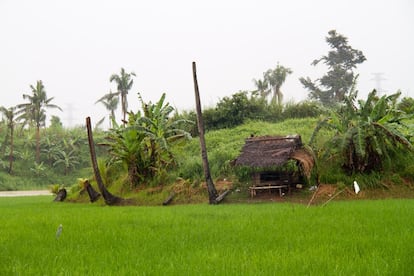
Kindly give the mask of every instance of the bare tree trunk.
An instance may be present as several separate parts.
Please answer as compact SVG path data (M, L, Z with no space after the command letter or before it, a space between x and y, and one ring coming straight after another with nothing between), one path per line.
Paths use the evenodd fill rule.
M104 198L106 204L111 205L115 205L120 203L124 200L123 199L113 195L108 191L104 185L103 181L100 174L97 162L94 143L93 139L93 135L92 133L90 117L86 117L86 123L88 135L88 139L89 145L92 164L96 180L100 191Z
M176 194L174 193L176 192L172 192L169 196L165 201L163 201L162 205L165 206L169 205L172 201Z
M123 116L123 123L125 127L126 121L127 105L127 98L126 100L127 94L123 92L121 92L121 101Z
M14 155L14 128L12 125L10 131L11 138L10 145L9 162L9 166L8 173L11 174L12 174L13 167Z
M39 164L40 162L40 127L38 124L36 127L36 163Z
M201 153L203 165L204 173L206 181L209 198L209 204L215 204L217 203L216 199L218 195L216 188L211 177L209 166L207 153L204 135L204 127L201 109L200 99L197 79L196 68L196 63L194 62L192 63L193 73L193 77L195 93L196 106L197 116L197 122L199 133L200 139Z
M277 102L280 107L282 104L283 99L283 95L280 89L280 87L276 87Z

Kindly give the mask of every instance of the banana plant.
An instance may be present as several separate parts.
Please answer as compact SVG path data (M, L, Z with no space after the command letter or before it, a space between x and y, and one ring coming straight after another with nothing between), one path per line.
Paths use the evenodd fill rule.
M62 164L64 168L64 175L67 175L70 171L72 169L76 167L79 163L79 157L76 151L74 150L67 152L63 150L60 150L59 153L58 158L53 164L53 166L57 166L60 164Z
M115 126L110 132L108 139L109 151L112 157L110 162L120 162L126 166L131 186L134 187L145 179L150 179L163 172L175 164L174 157L169 147L173 144L191 137L189 133L179 128L180 124L189 122L185 120L174 120L170 118L170 114L175 110L167 103L165 103L165 94L163 94L157 103L145 103L139 95L143 110L136 113L130 112L127 124L124 126L118 126L115 122Z
M400 92L387 96L378 97L374 89L368 96L365 101L362 100L356 101L357 92L353 92L345 99L344 104L339 110L331 112L330 116L326 118L322 118L318 125L315 129L309 144L313 145L319 131L325 127L334 131L334 135L329 139L328 143L325 147L331 155L338 156L342 162L343 168L350 172L364 172L377 171L383 168L384 160L390 160L392 153L401 149L406 149L412 151L414 148L404 131L408 127L404 122L412 116L396 108L396 102L401 93Z

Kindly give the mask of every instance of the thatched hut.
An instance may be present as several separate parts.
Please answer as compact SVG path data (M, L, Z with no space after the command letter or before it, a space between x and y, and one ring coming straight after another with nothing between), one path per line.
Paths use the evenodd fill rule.
M235 166L244 166L251 167L253 172L253 186L249 188L255 193L256 190L278 188L281 194L282 188L286 188L290 189L293 185L301 183L309 180L314 164L314 159L311 153L304 149L300 135L290 135L288 136L271 136L251 137L246 140L239 156L234 161ZM293 163L296 169L290 170L285 165L291 160L295 161ZM285 169L280 170L281 166Z

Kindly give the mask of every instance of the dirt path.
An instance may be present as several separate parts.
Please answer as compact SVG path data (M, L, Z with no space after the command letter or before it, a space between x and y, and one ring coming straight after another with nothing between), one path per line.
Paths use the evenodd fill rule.
M26 196L30 196L47 195L51 195L51 192L47 190L33 190L29 191L0 191L0 197L13 197Z

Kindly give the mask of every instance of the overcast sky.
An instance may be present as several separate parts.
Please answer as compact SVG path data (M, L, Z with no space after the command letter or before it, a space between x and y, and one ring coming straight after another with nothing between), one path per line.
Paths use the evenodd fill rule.
M116 91L116 85L109 82L110 74L119 73L121 67L136 73L133 87L128 96L129 108L136 111L139 106L137 92L141 93L145 101L157 101L164 91L167 95L167 101L180 110L194 109L194 96L191 63L196 60L202 106L212 106L224 96L230 96L240 90L254 90L253 78L261 78L263 72L279 63L293 70L282 89L286 100L300 101L306 99L308 93L297 79L308 76L314 79L322 76L326 69L322 66L310 66L313 60L326 54L329 49L325 40L329 30L334 29L349 39L349 44L365 54L367 61L358 67L360 96L364 96L376 86L373 73L383 73L381 87L389 94L401 89L404 96L414 97L414 1L408 0L346 0L341 1L303 0L268 1L264 0L211 0L207 1L163 0L142 1L114 0L72 0L68 1L50 0L0 0L0 105L8 107L24 102L22 95L31 93L30 85L35 85L37 80L42 80L48 97L54 97L54 103L63 108L64 112L48 112L48 122L51 114L59 115L65 126L85 124L85 117L90 116L94 123L107 114L105 107L94 103L110 90Z

